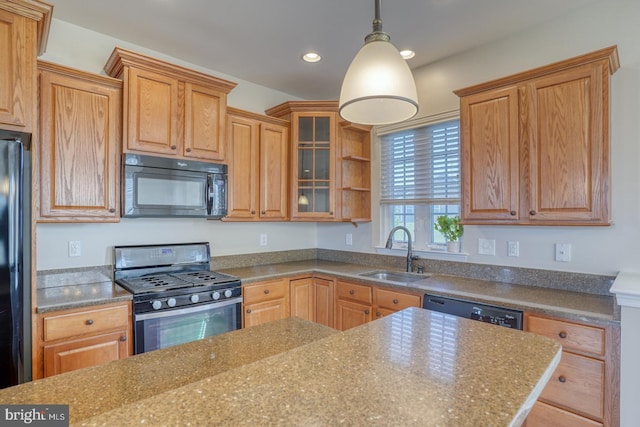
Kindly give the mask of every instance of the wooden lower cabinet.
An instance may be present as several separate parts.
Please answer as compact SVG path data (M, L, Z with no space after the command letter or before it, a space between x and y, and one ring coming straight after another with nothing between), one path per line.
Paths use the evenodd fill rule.
M38 316L38 344L35 351L36 355L32 378L37 379L125 358L133 354L132 331L131 302L123 302L45 313Z
M373 319L373 290L371 286L338 280L336 286L336 299L335 328L341 330L345 330L367 323Z
M290 299L289 282L288 278L283 278L250 284L243 287L243 327L249 327L289 317L290 313L289 301Z
M383 317L408 307L422 307L422 295L406 293L388 289L378 288L374 288L374 294L375 310L374 314L376 319Z
M295 316L331 327L334 326L334 279L315 277L306 277L290 280L291 304L291 316Z
M533 314L525 313L525 330L552 338L561 343L563 347L562 357L559 364L526 421L526 427L571 426L606 426L617 427L619 423L619 329L612 326L596 326Z

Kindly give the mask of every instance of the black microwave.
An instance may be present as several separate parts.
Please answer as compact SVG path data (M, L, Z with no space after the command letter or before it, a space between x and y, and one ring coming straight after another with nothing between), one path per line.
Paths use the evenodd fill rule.
M122 180L122 217L183 217L220 219L227 214L227 166L222 164L159 157L127 153L123 155Z

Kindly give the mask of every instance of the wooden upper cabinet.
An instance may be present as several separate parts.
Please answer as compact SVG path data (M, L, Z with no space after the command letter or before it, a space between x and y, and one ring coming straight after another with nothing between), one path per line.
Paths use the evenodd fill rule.
M281 221L288 219L288 123L281 120L252 113L229 107L227 121L228 160L229 166L229 209L225 221Z
M462 209L463 221L468 224L584 225L609 225L610 181L609 132L609 78L619 67L617 50L614 46L526 72L457 91L461 99Z
M34 110L36 93L34 78L36 70L36 22L31 19L0 9L0 122L3 128L28 133L33 131Z
M104 68L109 76L124 79L123 128L124 141L123 151L210 161L226 162L226 111L227 95L237 84L124 49L116 47Z
M119 177L121 101L122 81L92 74L41 61L38 65L40 99L39 124L40 134L39 144L36 148L39 185L33 186L39 194L39 209L36 216L39 221L104 222L119 221Z

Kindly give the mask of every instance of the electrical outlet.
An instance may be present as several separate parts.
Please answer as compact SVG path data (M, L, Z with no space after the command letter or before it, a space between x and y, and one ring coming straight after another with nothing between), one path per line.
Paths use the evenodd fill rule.
M508 256L513 257L518 257L519 255L519 242L517 241L508 241Z
M267 246L268 241L267 234L263 233L264 234L260 234L260 246Z
M495 251L495 240L493 239L478 239L478 254L483 255L488 255L495 256L496 252Z
M555 261L560 262L571 262L571 244L565 243L555 243Z
M79 241L68 241L68 256L71 257L77 257L81 256L81 242Z
M347 233L345 237L345 241L346 245L350 245L349 246L353 245L353 235L351 233Z

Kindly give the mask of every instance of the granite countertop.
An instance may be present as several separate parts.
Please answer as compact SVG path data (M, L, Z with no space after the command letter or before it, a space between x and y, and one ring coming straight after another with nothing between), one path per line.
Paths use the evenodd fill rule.
M290 318L135 356L95 367L82 369L1 390L0 401L4 404L69 404L71 425L111 426L142 425L318 425L396 425L517 426L523 421L560 361L562 347L554 340L533 334L441 314L418 308L408 308L379 320L342 332L296 318Z
M425 279L407 284L398 283L359 276L360 273L378 270L378 268L364 265L318 260L312 260L224 269L218 271L240 277L244 284L281 277L288 277L315 273L325 274L352 281L419 293L430 293L464 299L561 317L571 320L593 323L604 325L619 324L620 314L614 297L532 286L526 286L494 281L471 279L447 275L423 275Z
M231 332L180 345L138 355L114 362L70 372L0 390L0 402L4 404L70 404L70 423L76 423L88 418L177 388L286 351L339 332L322 325L295 318L291 318Z
M488 280L471 279L448 275L434 274L425 274L423 280L407 284L385 281L361 276L358 274L378 269L367 265L321 260L305 260L236 268L216 269L217 271L233 275L242 279L243 284L283 277L290 277L298 275L324 274L352 281L419 293L430 293L464 299L550 315L572 320L604 325L619 325L620 312L613 296L586 293L534 286L518 285ZM94 272L90 270L82 273L66 272L46 274L39 277L37 295L37 310L40 314L44 312L133 299L131 294L111 281L105 272Z
M178 363L188 368L190 359L170 358L160 351L132 357L129 365L143 365L141 358L156 368L156 376L164 376L167 383L176 381L175 387L104 412L95 409L96 416L84 419L78 416L79 409L72 409L72 424L87 426L164 425L302 425L333 426L337 425L504 426L520 425L552 374L561 357L561 346L551 339L533 334L448 316L418 308L409 308L376 321L342 332L337 332L305 345L185 384L172 374L163 374L162 367ZM75 374L97 384L106 382L103 392L94 396L94 405L101 404L97 396L109 401L114 393L131 393L128 388L140 382L146 385L147 378L128 375L114 378L91 375L82 370ZM11 389L0 391L0 400L27 393L17 393ZM71 381L73 372L60 377L59 382ZM209 351L200 356L200 363L207 363ZM124 364L126 360L111 364L111 371ZM241 355L247 348L239 345L236 354ZM298 320L287 319L280 322L287 325ZM82 387L75 395L84 394ZM7 403L18 403L17 398Z

